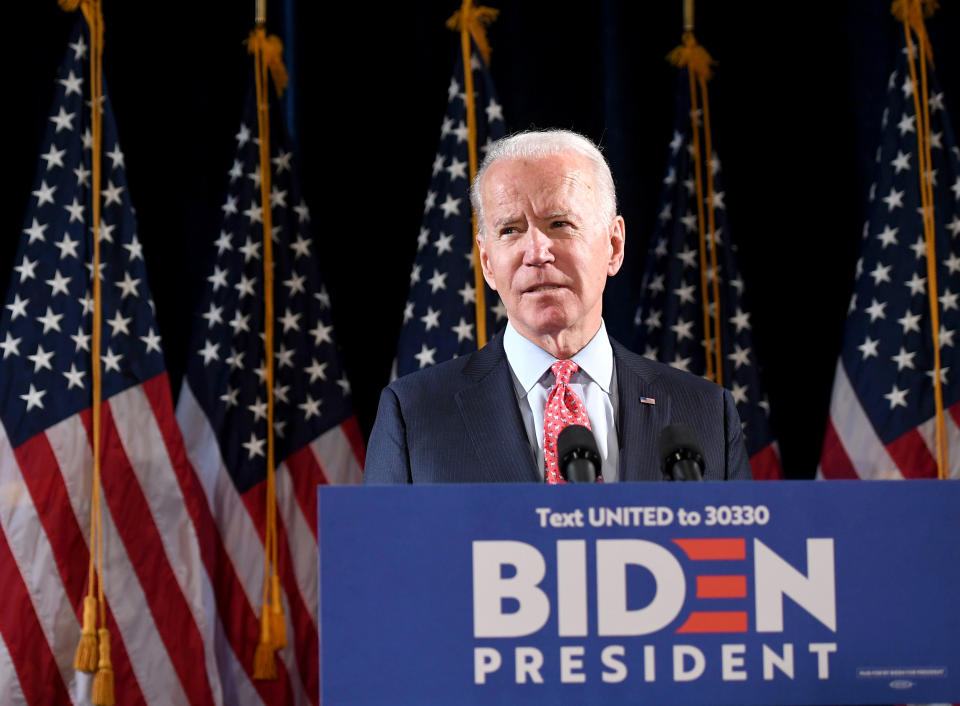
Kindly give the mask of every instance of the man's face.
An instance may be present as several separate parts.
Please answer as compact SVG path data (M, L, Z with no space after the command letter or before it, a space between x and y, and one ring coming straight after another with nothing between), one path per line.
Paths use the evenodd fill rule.
M570 356L586 344L599 328L602 308L602 293L608 276L616 274L623 261L624 233L623 219L619 216L608 222L599 212L592 163L577 152L566 152L537 159L506 159L495 162L484 175L481 192L484 220L484 237L477 239L484 276L490 287L499 293L511 322L520 334L555 354L557 345Z

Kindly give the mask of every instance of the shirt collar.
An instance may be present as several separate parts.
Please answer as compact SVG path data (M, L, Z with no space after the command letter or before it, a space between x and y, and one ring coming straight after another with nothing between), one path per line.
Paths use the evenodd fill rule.
M503 343L508 363L526 395L531 390L557 358L522 336L508 320L504 335ZM607 335L604 322L601 320L600 328L588 344L571 358L605 393L610 394L613 372L613 357L611 344Z

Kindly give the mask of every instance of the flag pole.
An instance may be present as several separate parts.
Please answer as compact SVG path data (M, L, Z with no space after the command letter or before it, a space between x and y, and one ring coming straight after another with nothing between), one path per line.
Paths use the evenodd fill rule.
M102 290L100 278L100 249L99 245L102 168L102 109L103 105L102 82L103 20L101 0L92 0L91 51L91 68L92 183L93 223L93 268L92 272L94 301L92 340L93 403L94 471L93 505L96 527L99 618L97 670L93 681L92 702L95 706L112 706L115 702L115 683L111 659L110 636L106 623L106 607L104 593L102 508L100 499L102 483L102 366L100 353L102 344Z
M933 188L932 179L928 85L926 67L928 59L932 65L932 52L923 19L924 15L931 16L935 8L935 3L926 3L926 7L920 0L897 0L892 4L891 11L903 23L905 36L915 112L917 121L918 167L927 264L928 291L934 364L933 377L938 478L947 479L949 466L941 376L941 362L939 338L939 319ZM911 29L917 37L917 52L911 35ZM917 80L917 60L920 65L920 81Z
M721 302L719 294L719 274L717 260L717 247L716 218L714 196L712 135L706 77L701 73L698 77L703 105L703 113L705 153L702 157L703 169L707 183L707 209L710 252L710 271L712 275L712 291L714 306L713 317L714 335L713 339L717 384L723 386L722 342L721 319Z
M95 673L91 701L97 706L111 706L115 703L113 670L111 660L109 631L106 626L106 608L103 587L103 550L101 494L102 418L102 377L101 358L102 336L102 302L100 272L100 187L102 179L102 69L103 21L101 0L60 0L60 6L67 11L81 10L88 24L90 40L91 180L93 256L91 276L93 301L91 341L93 479L91 493L88 584L83 606L81 638L75 654L74 670Z
M102 104L101 69L100 59L102 55L102 23L101 6L99 0L94 0L90 4L80 4L88 22L91 38L91 166L91 181L93 252L92 285L93 297L91 370L92 374L92 419L94 480L91 505L92 512L91 525L91 557L96 556L97 594L100 627L97 632L97 646L101 657L105 648L109 651L109 635L106 630L105 619L105 603L103 593L103 550L100 493L102 470L101 462L102 400L102 369L100 364L102 340L102 296L101 292L99 232L100 220L100 187L102 179L101 153L102 149L102 126L100 109ZM113 693L107 693L107 676L98 680L101 663L97 658L97 674L94 678L94 703L113 704ZM94 590L91 583L90 595Z
M476 141L477 137L475 99L471 58L471 42L469 28L472 10L472 0L463 0L461 12L460 34L464 70L465 100L467 116L469 169L471 186L476 175L477 167L477 150ZM475 311L478 342L478 348L485 346L487 338L486 325L486 311L484 281L479 256L479 249L474 236L472 240L475 287ZM472 220L472 235L477 233L477 215L471 206Z
M464 78L465 102L467 116L469 173L471 185L477 173L477 131L475 95L471 62L471 39L475 42L485 62L489 65L490 57L490 48L486 38L485 27L497 17L498 10L480 6L475 7L472 0L463 0L461 7L446 23L447 27L460 32ZM475 310L477 333L477 347L481 348L487 343L485 290L478 245L474 236L472 244L475 294ZM475 237L477 231L477 213L471 209L472 215L472 232Z
M684 0L684 30L682 44L668 54L668 61L679 68L687 68L689 77L691 105L690 112L699 239L701 293L706 369L706 377L718 384L723 385L721 336L720 323L721 319L716 244L713 178L711 165L712 153L707 84L712 75L711 66L715 62L702 46L698 44L693 33L694 13L693 0ZM698 86L703 99L704 133L705 145L701 149L698 119ZM711 290L708 286L708 267L712 278L712 294L714 309L712 317L710 311ZM708 261L707 236L709 232L709 259ZM703 181L705 177L707 184L705 197ZM705 228L705 205L707 222Z
M265 374L267 405L267 466L264 547L264 578L260 622L261 631L254 658L254 679L272 680L278 677L275 652L286 645L286 628L278 569L278 535L276 505L276 474L274 421L275 407L274 382L275 372L274 349L274 300L269 107L269 81L272 76L278 96L286 86L287 76L282 61L282 44L276 36L266 34L266 0L255 0L255 27L246 41L248 51L254 55L254 67L258 126L261 211L263 238L263 263Z

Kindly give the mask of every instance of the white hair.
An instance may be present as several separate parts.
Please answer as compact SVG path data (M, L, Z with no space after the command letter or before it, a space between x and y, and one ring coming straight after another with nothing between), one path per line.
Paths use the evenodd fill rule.
M478 235L484 236L484 222L481 195L482 180L492 164L501 159L537 159L567 152L575 152L587 158L593 167L599 214L609 222L617 216L615 187L609 165L595 144L584 136L569 130L552 129L520 132L501 139L491 144L471 186L470 197L473 208L477 215Z

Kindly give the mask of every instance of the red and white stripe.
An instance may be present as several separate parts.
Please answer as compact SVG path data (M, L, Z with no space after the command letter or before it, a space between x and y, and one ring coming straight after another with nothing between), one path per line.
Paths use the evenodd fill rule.
M107 605L118 704L224 704L214 643L212 591L202 565L198 533L187 510L191 502L177 476L185 474L182 440L163 431L175 422L166 373L108 399L103 408L103 475L104 589ZM91 418L89 410L56 424L14 449L0 426L0 576L7 595L0 611L0 632L4 645L0 660L4 696L27 703L85 703L91 679L75 674L72 663L79 636L82 601L86 588L89 553L89 510L92 469Z
M316 490L319 483L360 483L363 460L362 439L354 418L330 430L287 458L277 469L277 495L279 546L279 567L287 626L288 646L279 652L279 681L273 682L252 681L252 656L260 633L256 618L260 610L264 578L265 482L240 495L225 468L215 433L189 387L184 384L176 410L189 459L206 499L206 509L222 542L223 561L233 567L232 578L213 582L220 608L217 630L218 658L224 685L236 690L236 703L278 703L319 704L318 645Z
M775 440L749 458L753 478L756 480L783 480L783 473L778 444Z
M5 641L0 638L0 683L5 692L6 703L12 706L19 706L22 704L27 704L26 696L20 685L17 673L14 667L14 664Z
M829 415L817 477L831 479L880 479L933 478L937 476L935 441L935 418L932 418L888 444L882 443L861 404L841 362L837 363ZM960 478L960 402L945 411L945 424L948 444L949 474L950 478Z

